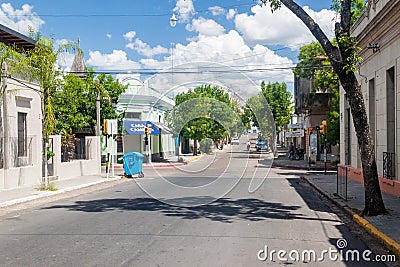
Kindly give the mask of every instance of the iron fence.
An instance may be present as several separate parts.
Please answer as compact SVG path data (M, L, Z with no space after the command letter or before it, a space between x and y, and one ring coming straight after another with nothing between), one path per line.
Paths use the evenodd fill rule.
M348 170L347 166L339 165L337 167L337 195L343 199L347 201L348 199Z
M61 152L61 161L64 162L68 162L73 160L86 159L86 145L85 138L69 138L71 139L66 139L62 141Z
M395 179L396 174L395 167L395 153L393 152L383 152L383 177L387 179Z

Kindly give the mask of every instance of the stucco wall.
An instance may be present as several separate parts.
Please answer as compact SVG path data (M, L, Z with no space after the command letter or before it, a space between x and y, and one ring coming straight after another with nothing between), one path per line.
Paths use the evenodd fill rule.
M368 10L358 22L353 30L353 35L357 36L361 50L360 55L363 59L360 65L357 75L364 97L366 108L370 123L375 125L375 129L372 133L375 143L375 148L379 176L383 174L383 153L392 150L388 146L388 102L391 96L387 97L387 70L394 68L395 99L394 103L395 111L395 127L394 134L395 145L394 149L396 161L396 176L399 180L400 160L400 143L397 136L400 136L400 55L400 18L398 15L400 11L400 0L378 0L374 6L370 6ZM341 164L345 163L347 148L346 137L347 139L346 126L346 104L343 90L341 90L340 116L341 124ZM361 168L359 150L353 124L351 122L351 137L352 141L351 150L352 159L351 166L355 168ZM370 87L369 83L374 80L374 92L375 96L370 95ZM372 108L371 105L374 105L375 117L370 117L369 112ZM373 44L377 49L370 48Z
M8 152L2 160L7 161L8 170L0 169L0 190L33 185L40 184L41 174L41 155L42 151L41 146L42 132L41 108L40 89L38 85L23 81L24 85L13 79L9 78L7 84L7 91L6 95L7 105L7 118L4 118L4 105L2 100L1 103L2 117L3 123L1 131L1 137L4 138L4 128L7 127L8 131ZM18 112L26 113L27 154L23 157L18 157L17 134ZM25 166L20 166L23 161Z

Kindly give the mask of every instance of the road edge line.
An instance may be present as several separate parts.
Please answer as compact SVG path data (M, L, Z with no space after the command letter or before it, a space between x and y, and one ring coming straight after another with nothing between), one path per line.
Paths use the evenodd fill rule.
M2 202L0 204L0 208L3 208L18 204L20 204L24 203L43 198L52 196L84 188L103 183L115 181L122 179L121 177L116 177L118 178L107 178L107 180L101 180L89 183L73 186L61 189L54 191L43 191L43 192L36 195L32 195Z
M328 199L333 203L343 209L351 216L354 221L364 229L372 236L380 242L389 250L394 253L398 257L400 257L400 244L379 230L374 226L367 220L356 213L348 206L344 205L333 198L327 192L323 190L303 176L301 176L300 179L304 180L312 187Z
M374 226L369 221L362 217L357 214L353 214L353 219L356 223L362 227L369 233L385 245L385 247L397 255L397 257L400 257L400 244L379 230Z

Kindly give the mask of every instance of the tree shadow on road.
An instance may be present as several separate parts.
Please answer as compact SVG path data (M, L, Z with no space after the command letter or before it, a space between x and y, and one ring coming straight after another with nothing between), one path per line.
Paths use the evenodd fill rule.
M325 219L310 217L299 212L300 206L286 205L280 203L268 202L261 200L252 198L240 199L223 198L207 205L192 207L172 206L161 201L151 198L115 198L113 199L102 199L86 201L78 201L71 205L53 205L42 209L65 209L70 211L91 212L126 211L139 211L160 212L166 216L174 216L192 220L197 219L208 219L215 221L226 223L243 220L252 221L258 221L271 219L292 220L298 219L301 220L309 220L328 221ZM200 203L200 198L182 198L180 199L173 199L174 203Z

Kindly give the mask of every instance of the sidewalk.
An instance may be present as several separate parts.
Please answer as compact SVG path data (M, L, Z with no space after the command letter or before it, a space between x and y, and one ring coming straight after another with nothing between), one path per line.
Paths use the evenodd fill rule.
M293 169L312 170L325 170L325 163L323 162L319 162L311 164L310 164L305 160L290 160L288 157L288 148L281 147L277 146L278 152L278 158L275 158L273 162L273 166L276 167L281 167ZM326 167L327 171L335 171L336 167L331 166L331 162L327 162Z
M35 186L30 186L18 188L4 190L0 191L0 208L29 201L41 198L63 193L74 190L91 186L96 184L114 181L121 179L121 175L114 178L106 178L105 174L100 175L81 176L69 179L56 181L52 182L57 190L55 191L41 191L38 189L39 185Z
M384 244L387 248L400 257L400 229L398 226L400 222L400 199L386 193L382 192L385 205L389 213L388 215L375 216L371 217L367 216L363 218L359 216L364 207L364 185L358 182L348 179L347 186L347 201L338 196L337 191L337 175L335 169L328 165L329 167L325 175L324 166L320 164L315 164L309 165L306 161L302 160L297 161L293 160L289 160L282 155L288 152L282 149L278 149L280 157L274 160L273 166L277 168L286 168L303 169L305 174L301 178L307 182L318 191L347 212L353 219L356 222L368 232Z
M54 195L63 193L74 190L83 188L102 183L105 183L119 180L122 178L123 170L123 164L115 165L115 178L108 178L104 167L102 167L102 175L93 175L81 176L69 179L53 181L56 191L41 191L38 189L39 185L16 188L12 189L0 190L0 208L33 200ZM169 159L170 161L149 163L144 163L142 167L143 169L150 168L164 168L184 165L196 160L204 155L200 155L194 156L190 154L185 154L180 156L184 162L178 162L178 157L176 156ZM108 177L112 177L110 173Z

